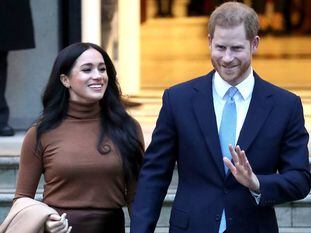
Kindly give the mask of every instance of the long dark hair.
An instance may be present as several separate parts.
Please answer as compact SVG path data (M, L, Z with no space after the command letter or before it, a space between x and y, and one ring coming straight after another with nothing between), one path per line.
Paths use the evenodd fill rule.
M60 76L62 74L69 75L77 59L82 53L91 48L95 49L102 54L106 67L108 78L108 85L103 97L99 102L101 110L101 124L100 133L98 137L97 150L103 154L107 153L107 145L104 145L104 138L107 137L118 147L123 162L123 166L127 179L133 176L137 179L142 162L143 145L139 138L137 128L137 124L133 118L127 113L121 99L121 91L116 76L116 71L111 60L106 52L100 47L91 43L74 43L60 51L55 61L46 87L42 96L43 112L36 122L37 126L37 148L41 147L40 139L42 135L50 130L55 128L60 125L67 115L69 100L69 90L61 83Z

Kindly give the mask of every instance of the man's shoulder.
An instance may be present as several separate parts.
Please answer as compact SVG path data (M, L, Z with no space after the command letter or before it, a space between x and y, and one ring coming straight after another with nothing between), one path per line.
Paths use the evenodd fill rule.
M257 77L255 76L256 77L256 81L260 86L264 87L265 90L272 94L281 98L297 98L297 95L289 90L282 87L276 85L268 81L261 79L258 75Z
M202 85L208 85L208 82L211 82L212 77L214 72L213 71L209 73L192 79L181 83L179 83L168 88L168 91L174 93L184 93L185 95L185 92L192 90L198 87L202 87Z

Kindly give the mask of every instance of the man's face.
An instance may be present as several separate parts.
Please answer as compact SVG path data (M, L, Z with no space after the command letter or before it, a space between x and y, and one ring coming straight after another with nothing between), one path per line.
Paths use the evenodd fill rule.
M246 38L246 34L245 29L243 24L228 28L217 26L215 27L214 36L212 39L209 34L209 45L211 52L211 61L215 69L226 82L234 86L238 84L244 80L249 74L251 69L250 67L253 53L255 52L258 46L259 42L259 38L257 35L251 42Z

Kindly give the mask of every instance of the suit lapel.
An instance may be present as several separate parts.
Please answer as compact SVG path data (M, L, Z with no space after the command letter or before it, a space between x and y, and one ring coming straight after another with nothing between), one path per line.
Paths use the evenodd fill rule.
M207 76L200 80L194 88L193 103L193 107L195 115L201 130L204 136L205 141L211 153L211 155L217 166L221 176L225 176L224 170L224 166L222 158L217 126L216 118L214 110L213 98L212 93L212 79L214 72L210 72Z
M224 167L218 133L212 93L212 78L215 72L210 72L207 76L202 79L194 86L193 105L194 112L208 148L209 149L221 176L225 177ZM249 108L242 128L237 143L242 149L246 151L255 139L259 131L272 109L272 94L266 87L265 81L263 81L254 71L255 80L255 84ZM232 173L228 172L227 176Z
M249 108L242 128L240 132L240 135L237 143L242 149L246 151L252 143L256 137L260 129L267 118L272 109L272 98L268 98L272 95L267 89L264 81L254 72L255 80L255 84Z

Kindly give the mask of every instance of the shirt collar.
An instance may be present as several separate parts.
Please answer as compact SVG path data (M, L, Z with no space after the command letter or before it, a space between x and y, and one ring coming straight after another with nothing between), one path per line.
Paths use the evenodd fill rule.
M253 69L251 67L251 71L247 78L237 85L236 87L238 90L243 99L246 100L252 93L254 87L255 81L253 73ZM230 87L233 87L230 84L223 80L217 71L215 71L213 82L215 90L218 96L219 96L223 99L226 93Z

